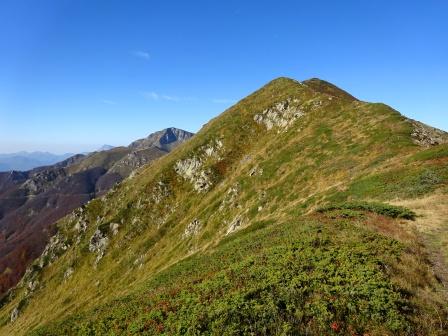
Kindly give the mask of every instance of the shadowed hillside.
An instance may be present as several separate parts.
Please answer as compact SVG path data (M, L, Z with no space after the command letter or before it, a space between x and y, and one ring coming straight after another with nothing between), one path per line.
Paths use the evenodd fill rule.
M10 171L15 170L22 170L20 171L30 170L34 168L42 166L51 165L64 160L74 155L69 153L59 155L46 152L18 152L16 153L4 154L0 154L0 172Z
M52 224L73 210L94 198L102 195L117 183L130 175L135 169L164 155L172 149L192 136L189 132L173 128L170 128L150 135L149 137L138 141L144 142L150 139L149 143L144 143L138 148L130 147L119 147L92 153L88 155L77 155L51 166L41 167L25 172L16 171L0 173L0 296L19 281L30 262L41 254L49 238L55 231Z

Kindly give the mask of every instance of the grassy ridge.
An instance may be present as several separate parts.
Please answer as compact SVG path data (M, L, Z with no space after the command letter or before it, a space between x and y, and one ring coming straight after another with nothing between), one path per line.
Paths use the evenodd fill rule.
M361 103L335 88L315 81L309 86L283 78L267 85L211 121L190 141L122 183L105 197L94 201L85 207L86 232L79 234L74 229L78 218L67 218L59 223L59 231L71 245L52 264L35 273L40 284L22 306L18 320L10 324L10 314L27 292L26 286L18 289L13 299L0 310L0 333L21 335L33 331L38 335L77 334L215 334L222 330L229 334L379 334L440 334L439 317L445 314L437 298L438 285L417 239L401 227L399 218L413 218L412 211L380 203L364 203L363 200L390 200L420 197L442 189L447 183L446 159L439 151L423 155L423 150L412 143L410 123L397 112L382 104ZM276 128L269 130L254 121L254 116L286 99L299 100L305 114L286 130ZM201 157L201 167L212 183L208 192L196 192L191 183L174 172L177 161ZM96 254L89 251L90 239L98 229L110 239L103 258L96 263ZM329 202L340 207L327 212L344 212L343 216L303 215ZM219 139L224 145L214 156L204 156L204 150ZM197 224L197 233L186 235L186 227ZM116 236L111 233L111 223L120 225ZM64 273L70 268L75 271L67 280ZM227 234L234 224L237 232Z
M198 254L183 261L162 272L135 294L115 301L91 311L36 330L30 335L56 335L65 334L76 335L123 334L132 335L183 334L187 335L208 334L236 335L247 334L267 335L280 334L344 334L361 335L365 334L400 335L437 333L437 320L424 327L417 323L418 318L413 309L415 296L407 289L394 282L394 277L401 275L394 265L401 262L406 245L361 228L350 221L339 220L329 225L307 218L289 223L259 223L223 241L211 253ZM430 315L429 311L420 311L419 314Z

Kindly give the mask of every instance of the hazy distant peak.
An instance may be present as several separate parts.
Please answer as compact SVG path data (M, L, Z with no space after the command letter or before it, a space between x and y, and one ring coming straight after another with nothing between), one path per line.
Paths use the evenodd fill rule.
M111 145L105 144L104 145L97 149L96 151L104 151L109 150L114 148L116 147Z
M192 137L194 134L190 132L180 129L174 127L170 127L157 132L153 133L149 135L145 138L137 140L131 143L129 147L133 149L140 149L147 148L152 146L157 147L164 150L169 150L175 145L185 141Z
M37 167L51 165L64 160L74 155L75 154L70 153L62 154L54 154L47 152L30 152L22 151L16 153L0 154L0 171L6 171L15 170L24 171L32 169Z

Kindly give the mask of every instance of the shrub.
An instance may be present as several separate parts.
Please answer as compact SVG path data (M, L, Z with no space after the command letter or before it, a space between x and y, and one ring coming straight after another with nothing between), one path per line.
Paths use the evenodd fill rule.
M365 211L375 213L393 218L401 218L410 220L414 220L416 216L415 212L411 210L404 207L391 205L389 204L377 202L343 202L345 203L334 204L322 207L316 211L323 213L336 210L340 210L361 211Z
M176 334L197 335L201 334L240 335L283 335L305 334L309 335L361 334L378 331L384 334L404 334L412 327L408 312L404 315L403 308L409 305L406 297L390 280L382 268L403 249L398 242L364 230L354 231L344 223L327 226L317 223L294 223L266 226L262 223L255 229L243 230L222 242L212 254L196 255L186 259L161 273L137 293L105 305L94 311L85 312L54 324L39 328L32 335L89 334L107 334L104 330L113 330L113 334L139 335ZM80 321L87 324L87 329L76 332Z

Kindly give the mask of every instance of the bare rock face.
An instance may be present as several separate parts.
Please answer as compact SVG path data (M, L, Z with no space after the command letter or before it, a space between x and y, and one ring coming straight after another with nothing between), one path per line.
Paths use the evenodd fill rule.
M71 277L74 272L74 269L71 267L69 267L64 273L64 278L65 280Z
M62 234L58 233L51 237L49 242L46 246L39 260L39 264L40 268L42 268L47 265L50 264L58 258L62 254L67 250L69 246L66 242L65 238Z
M421 146L428 147L445 143L448 143L448 133L445 132L436 128L434 128L417 121L411 121L414 128L411 134L414 142L415 143Z
M123 177L130 176L139 168L161 157L167 153L167 151L160 149L156 147L151 147L147 148L134 150L126 155L115 163L110 169L107 174L111 176L117 174Z
M47 266L50 265L66 252L69 249L70 245L64 235L58 232L51 237L42 254L34 263L28 266L22 278L17 284L17 288L25 288L24 295L26 298L33 294L40 286L40 278L42 270ZM19 309L11 315L11 321L15 320L19 313Z
M56 183L60 181L66 177L66 171L62 168L56 167L45 169L41 171L37 170L37 172L33 173L31 177L20 186L20 189L25 190L30 195L34 195L45 192L53 187Z
M118 234L118 230L120 226L120 224L116 223L110 223L110 230L112 234L113 236L114 234L114 236Z
M241 228L243 221L242 217L238 215L232 220L228 227L226 234L227 235L236 231Z
M221 140L217 139L201 147L200 150L200 154L186 159L177 161L174 168L177 174L181 176L192 184L194 189L198 192L206 192L212 187L212 175L211 170L206 168L204 162L217 162L220 158L220 153L223 148L223 144Z
M185 238L196 235L198 234L202 226L200 221L198 219L194 219L193 221L188 224L184 232L183 237Z
M138 156L139 152L135 151L128 154L124 157L120 163L131 168L137 168L149 162L151 160L147 157L143 156Z
M249 176L261 176L263 173L263 169L258 167L259 166L256 166L252 168L249 173Z
M193 136L193 133L188 132L177 128L171 127L158 132L153 133L146 138L135 141L128 146L135 150L150 147L157 147L164 150L169 151L179 144L184 142Z
M237 203L238 196L240 192L240 187L238 183L236 183L228 189L221 204L219 208L220 211L222 211L226 208L235 208L242 207Z
M15 307L12 311L10 317L10 321L13 322L17 319L19 315L19 311L18 307Z
M204 151L205 156L210 157L217 159L221 159L220 158L219 154L221 149L223 148L223 144L221 140L217 139L214 139L216 140L212 142L207 145L202 147L203 153Z
M285 101L277 103L273 106L254 116L254 121L265 126L268 131L274 128L278 128L279 131L286 131L294 122L296 120L304 115L304 113L299 106L300 101L296 99L292 100L293 99L289 98Z
M73 230L74 229L77 233L84 233L87 229L88 223L87 219L85 215L84 209L85 208L81 207L76 209L70 214L70 221L74 222Z
M175 171L185 179L189 181L197 192L204 192L208 190L212 185L211 181L209 177L208 171L202 169L202 162L198 157L186 158L188 159L178 161L175 166Z
M39 284L39 281L37 280L32 281L34 280L28 282L28 289L30 292L34 292L37 288Z
M161 181L159 181L153 189L152 192L152 200L153 200L155 204L159 204L163 199L167 198L170 194L170 190L168 185Z
M106 234L101 231L101 230L97 229L91 238L89 244L89 251L97 254L96 261L94 262L98 263L100 259L104 256L105 252L106 249L109 243L109 239Z

